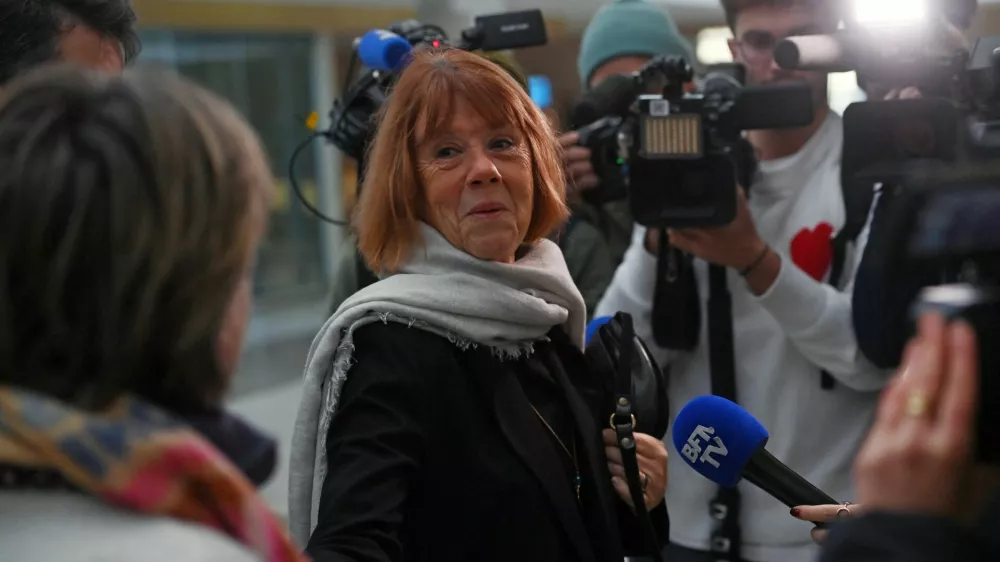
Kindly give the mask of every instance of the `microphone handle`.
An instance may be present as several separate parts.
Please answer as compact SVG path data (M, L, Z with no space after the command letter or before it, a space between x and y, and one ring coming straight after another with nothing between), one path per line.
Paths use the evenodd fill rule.
M742 471L742 477L781 502L790 508L802 505L824 505L840 503L820 490L773 456L761 445L752 455L750 460Z

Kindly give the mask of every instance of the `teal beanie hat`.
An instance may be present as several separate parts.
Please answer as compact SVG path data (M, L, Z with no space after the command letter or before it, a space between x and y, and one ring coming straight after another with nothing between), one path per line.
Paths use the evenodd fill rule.
M684 38L664 7L644 0L616 0L598 10L583 34L578 61L578 71L585 91L593 72L604 63L617 58L629 56L683 56L693 65L697 63L690 43Z

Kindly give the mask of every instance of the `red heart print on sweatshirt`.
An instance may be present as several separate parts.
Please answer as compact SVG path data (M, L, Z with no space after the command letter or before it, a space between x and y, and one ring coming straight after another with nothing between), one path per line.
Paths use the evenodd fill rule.
M834 231L832 225L823 221L812 229L804 228L795 235L790 244L790 253L792 261L809 276L818 281L822 281L832 262L833 252L831 240Z

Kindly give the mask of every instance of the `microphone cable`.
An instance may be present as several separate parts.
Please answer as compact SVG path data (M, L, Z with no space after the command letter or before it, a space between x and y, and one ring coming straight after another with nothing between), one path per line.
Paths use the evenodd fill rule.
M334 219L313 205L305 196L297 180L296 165L300 156L316 139L321 138L331 139L333 131L342 125L346 112L340 111L335 122L327 130L317 131L315 123L318 122L318 116L314 113L307 121L307 126L314 132L297 145L290 158L287 171L290 184L296 196L306 209L316 217L325 222L342 227L350 227L350 221ZM347 108L358 94L357 89L351 89L351 80L356 70L358 59L356 50L350 58L346 75L341 91L347 93L347 103L338 104Z
M305 196L297 180L295 167L298 159L305 149L311 146L317 138L327 137L327 131L316 131L297 145L289 161L288 172L289 181L292 188L297 197L304 207L315 216L324 221L337 226L345 227L349 227L349 221L343 220L338 220L330 217L313 205Z
M316 131L317 116L314 112L307 121L312 134L296 146L289 161L288 168L289 182L296 196L307 210L322 221L341 227L350 227L350 221L335 219L327 215L306 199L297 179L296 165L301 154L318 138L322 137L333 143L335 133L343 126L349 108L359 96L380 81L379 73L371 73L354 84L351 83L360 60L358 52L354 48L341 90L344 94L343 99L334 102L334 111L337 115L335 120L327 130ZM415 41L422 43L422 39L430 37L430 43L434 49L445 43L447 35L441 27L431 24L421 24L411 28L403 26L390 30L407 39L412 45ZM460 44L458 48L468 50L474 45ZM359 167L363 164L358 162Z

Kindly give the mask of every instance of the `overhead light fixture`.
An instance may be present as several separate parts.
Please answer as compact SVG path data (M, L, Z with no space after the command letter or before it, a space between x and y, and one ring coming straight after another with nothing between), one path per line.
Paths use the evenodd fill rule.
M926 24L929 18L931 5L929 0L853 0L853 15L858 24L867 27L907 27Z

